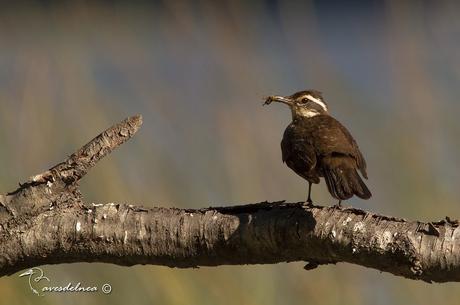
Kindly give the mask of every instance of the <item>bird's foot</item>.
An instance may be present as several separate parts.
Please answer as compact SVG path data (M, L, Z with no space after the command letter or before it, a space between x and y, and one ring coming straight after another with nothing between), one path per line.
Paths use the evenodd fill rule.
M339 200L338 203L334 204L333 207L335 208L342 209L343 208L342 203L341 205L342 200Z
M308 207L313 207L313 201L311 199L307 199L307 201L305 202Z

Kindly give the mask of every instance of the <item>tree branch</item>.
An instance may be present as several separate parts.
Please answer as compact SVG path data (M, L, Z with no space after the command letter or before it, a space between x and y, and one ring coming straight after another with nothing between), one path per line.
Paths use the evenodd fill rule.
M309 270L323 264L346 262L373 268L408 278L433 282L460 281L460 230L457 222L448 219L438 222L425 223L378 215L358 209L333 207L307 206L301 203L267 202L237 206L200 209L148 208L112 203L86 205L82 199L77 182L102 158L133 136L143 122L140 116L134 116L108 129L61 163L41 174L34 176L16 190L0 198L0 276L9 275L23 269L43 264L55 264L77 262L102 262L128 266L139 264L152 264L184 268L206 266L251 264L271 264L280 262L307 261L305 269Z

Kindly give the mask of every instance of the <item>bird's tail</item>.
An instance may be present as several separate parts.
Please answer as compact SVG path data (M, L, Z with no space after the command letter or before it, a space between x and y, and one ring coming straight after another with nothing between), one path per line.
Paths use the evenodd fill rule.
M356 169L354 159L343 156L333 156L323 159L324 167L324 176L329 191L334 198L341 200L345 200L351 198L354 194L363 199L369 199L372 195L371 193L361 178Z

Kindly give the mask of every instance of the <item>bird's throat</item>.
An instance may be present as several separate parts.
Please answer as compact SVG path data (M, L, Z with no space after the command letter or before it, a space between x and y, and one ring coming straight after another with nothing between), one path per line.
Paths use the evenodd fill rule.
M293 108L291 109L292 117L293 120L297 118L310 118L319 115L320 113L314 110L308 109L306 109L302 107L297 107L299 108Z

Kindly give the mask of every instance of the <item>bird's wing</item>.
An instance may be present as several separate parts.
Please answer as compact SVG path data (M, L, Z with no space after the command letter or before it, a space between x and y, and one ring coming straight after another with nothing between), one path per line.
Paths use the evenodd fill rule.
M347 129L338 121L332 117L327 115L319 115L310 119L310 123L314 128L315 136L312 138L318 143L313 143L317 154L322 156L337 155L344 155L352 157L356 162L357 167L361 172L363 176L367 179L366 164L365 160L356 142Z

